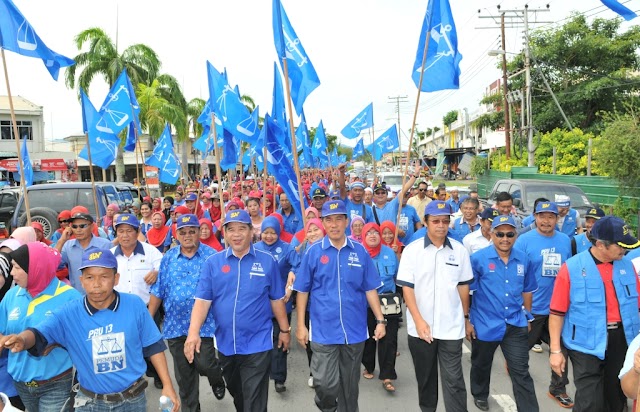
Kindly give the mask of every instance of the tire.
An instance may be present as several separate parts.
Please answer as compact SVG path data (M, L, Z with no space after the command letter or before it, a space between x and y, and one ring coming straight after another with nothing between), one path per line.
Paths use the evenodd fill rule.
M45 238L49 238L59 227L57 219L58 213L54 210L49 208L41 207L30 208L31 218L31 222L37 222L42 224L44 230L44 234ZM20 227L26 226L27 222L27 216L24 212L19 218L18 222Z

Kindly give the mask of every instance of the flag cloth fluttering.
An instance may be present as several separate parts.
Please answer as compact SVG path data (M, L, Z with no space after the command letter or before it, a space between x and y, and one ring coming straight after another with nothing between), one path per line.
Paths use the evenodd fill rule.
M100 115L91 102L83 90L81 90L81 98L83 125L83 131L88 137L88 143L91 149L91 163L103 169L107 169L112 164L116 157L120 139L115 134L102 131L96 128L97 125L101 119ZM85 146L77 156L83 159L89 161L87 146Z
M174 151L170 125L167 123L163 132L157 142L153 152L150 157L146 159L145 164L151 166L157 167L159 172L159 180L164 183L171 184L175 184L178 180L180 172L180 166Z
M615 0L600 0L604 5L628 21L634 19L632 18L638 17L636 13L620 3L619 1Z
M26 187L33 185L33 181L34 175L33 168L27 148L27 137L25 136L22 144L21 151L21 155L23 163L24 175L24 179Z
M133 128L132 123L139 127L140 123L138 119L140 110L133 87L129 79L125 68L121 73L107 95L99 111L101 117L95 126L98 131L110 134L117 134L125 128L130 126L125 144L125 151L135 151L135 132Z
M358 137L362 131L370 128L374 126L373 117L373 104L371 103L363 109L359 114L342 129L341 134L345 137L349 139L353 139Z
M382 159L382 154L389 153L399 148L399 142L396 124L394 124L381 135L371 144L367 146L367 150L373 154L374 160L378 161Z
M352 155L352 159L355 159L365 154L365 150L364 145L363 138L360 138L357 143L353 150Z

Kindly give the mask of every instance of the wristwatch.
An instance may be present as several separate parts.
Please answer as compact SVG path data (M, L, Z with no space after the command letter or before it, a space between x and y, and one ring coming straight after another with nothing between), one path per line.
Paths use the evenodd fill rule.
M387 324L387 320L385 319L376 319L376 324L388 325Z
M288 330L282 330L281 328L280 333L286 334L290 334L291 332L291 326L289 326Z

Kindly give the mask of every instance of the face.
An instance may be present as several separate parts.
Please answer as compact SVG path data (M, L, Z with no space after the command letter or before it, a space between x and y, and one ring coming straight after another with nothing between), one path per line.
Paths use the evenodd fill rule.
M12 261L12 268L11 273L14 279L15 283L21 287L26 289L27 285L28 277L27 273L14 261Z
M152 217L151 221L154 228L158 229L162 228L163 224L163 220L161 216L158 214L154 214Z
M210 204L211 200L209 197L203 196L202 199L203 204L208 205Z
M159 209L160 207L160 201L158 199L154 199L152 205L154 209Z
M106 209L107 215L109 217L113 217L115 213L115 210L111 207L107 207L107 211Z
M59 219L58 221L60 228L64 229L69 226L69 221L67 220L61 220Z
M186 200L185 205L189 210L193 212L195 209L196 205L196 201L187 201ZM143 215L144 217L144 212Z
M497 250L504 253L508 253L512 248L516 240L517 236L515 228L510 225L501 225L492 229L491 237L494 244Z
M369 247L375 248L376 247L380 244L381 240L380 234L379 234L377 230L373 229L370 229L365 235L365 241Z
M116 271L112 268L90 267L84 269L80 278L83 287L86 292L87 299L92 306L99 308L105 307L109 302L113 293L114 286L118 284L119 278L119 274L114 272Z
M558 207L558 214L561 218L562 217L566 216L569 210L569 207Z
M74 219L71 223L72 230L77 240L81 241L90 238L92 234L91 235L92 224L90 221L83 219Z
M364 225L361 221L355 221L351 226L351 230L353 235L359 236L362 234L362 230Z
M133 206L132 204L131 208L132 214L137 215L140 213L140 210L137 206Z
M274 229L270 228L267 228L266 230L261 233L261 239L265 244L270 245L274 244L278 239L278 237Z
M450 193L451 193L451 196L455 199L457 199L459 194L458 190L453 189Z
M428 189L427 192L426 191L428 197L433 198L434 194L434 190L432 189Z
M128 249L132 248L136 245L138 232L138 230L129 225L125 224L121 224L116 227L116 234L120 245L125 248Z
M200 239L204 240L208 239L211 235L211 230L210 230L208 225L206 224L202 224L200 227Z
M591 217L587 217L586 219L585 217L585 224L586 232L589 233L591 229L597 220L597 219Z
M364 194L364 201L367 203L371 203L373 198L373 193L370 191L365 191Z
M218 198L213 198L212 201L213 207L219 208L220 206L220 199Z
M350 193L351 195L351 199L357 203L360 203L362 200L365 192L363 188L358 187L354 187L356 188L351 189Z
M602 242L598 241L596 245L602 257L601 261L606 262L610 262L622 259L626 252L625 249L616 244L612 244L606 247Z
M168 200L164 200L163 203L164 210L165 209L170 209L172 205L171 204Z
M466 221L470 221L474 219L477 215L478 209L479 208L469 203L464 203L461 208L463 216L463 217Z
M251 217L252 216L257 216L260 212L260 203L254 200L250 200L247 205L247 210Z
M420 183L418 189L418 196L422 199L424 199L426 197L427 193L427 186L428 185Z
M387 228L385 228L382 232L382 237L384 240L386 244L391 244L394 242L395 234L391 229Z
M141 215L146 218L151 216L151 208L147 205L146 204L141 206L140 211Z
M233 222L226 225L224 235L233 251L237 253L243 253L247 251L251 245L252 231L249 225L237 222Z
M271 204L272 204L270 199L268 198L266 198L265 201L265 205L268 210L271 206Z
M438 190L437 200L444 201L446 200L446 191L444 190Z
M555 226L557 222L557 215L551 212L543 212L535 214L536 226L539 233L549 236L553 234L555 230Z
M175 201L181 201L183 196L182 193L178 192L177 192L174 197Z
M182 249L189 250L197 248L199 245L200 231L200 227L193 227L184 227L177 229L176 234L179 242Z
M486 235L486 234L490 233L491 229L492 223L489 219L481 219L480 224L481 222L481 227L482 233Z
M280 195L280 204L282 209L285 210L289 210L291 206L291 204L286 194L285 195L284 193Z
M342 241L345 235L345 231L348 224L348 220L346 215L331 215L322 219L323 225L328 236L330 240L335 241Z
M314 224L310 224L306 234L307 238L307 240L311 243L313 243L323 238L323 234L321 230L318 226Z
M499 211L500 215L508 215L511 213L513 202L512 200L503 200L505 201L498 202L497 205L497 210Z
M324 205L325 201L327 198L323 196L315 196L317 197L313 197L312 201L313 205L317 210L321 210L323 205Z
M374 192L374 200L376 204L381 204L386 203L387 199L387 191L385 190L378 190Z
M428 235L430 239L438 241L444 241L447 235L448 231L448 227L450 223L450 216L446 215L440 216L428 216L426 222Z

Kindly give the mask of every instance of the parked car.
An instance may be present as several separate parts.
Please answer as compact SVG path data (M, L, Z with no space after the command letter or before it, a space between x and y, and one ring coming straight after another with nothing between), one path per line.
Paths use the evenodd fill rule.
M21 187L16 187L4 186L0 191L0 223L4 223L5 227L8 227L17 205L22 191Z

